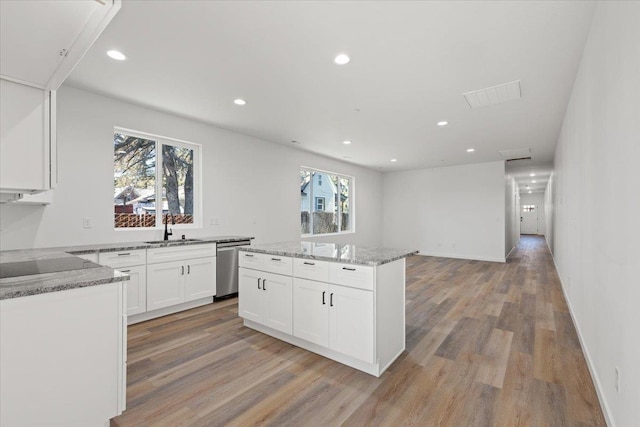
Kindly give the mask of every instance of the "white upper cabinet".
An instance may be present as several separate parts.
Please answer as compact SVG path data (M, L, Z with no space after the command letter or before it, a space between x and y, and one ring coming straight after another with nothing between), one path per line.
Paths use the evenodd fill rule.
M56 91L121 7L120 0L85 0L81 1L0 1L0 90L1 94L0 123L0 202L16 201L26 194L35 194L55 188L57 183L56 132ZM51 197L37 197L28 202L49 204Z
M62 83L112 19L122 5L120 0L86 0L82 1L0 1L0 74L3 79L16 81L46 90L56 90Z

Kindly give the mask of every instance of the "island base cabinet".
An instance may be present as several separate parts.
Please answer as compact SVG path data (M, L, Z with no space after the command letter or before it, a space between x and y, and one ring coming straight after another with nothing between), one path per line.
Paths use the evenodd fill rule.
M239 301L239 315L244 318L256 322L285 333L292 334L293 330L292 293L293 280L290 276L286 276L243 268L239 269L239 295L243 295Z
M373 328L374 323L373 302L373 292L304 279L294 278L294 336L328 348L368 363L373 363L374 355Z
M329 348L368 363L374 363L374 343L373 338L374 324L373 301L373 292L341 286L329 285Z
M0 301L0 425L8 427L15 426L104 426L109 419L120 414L124 409L126 386L126 317L124 310L126 295L123 283L113 283Z

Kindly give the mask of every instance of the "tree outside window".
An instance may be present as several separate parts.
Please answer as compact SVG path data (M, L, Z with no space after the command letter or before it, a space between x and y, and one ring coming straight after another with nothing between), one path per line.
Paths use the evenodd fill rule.
M199 171L197 158L199 154L199 145L117 129L114 133L114 221L116 229L129 228L159 228L169 218L170 222L177 224L197 224L195 205L199 202L195 197Z

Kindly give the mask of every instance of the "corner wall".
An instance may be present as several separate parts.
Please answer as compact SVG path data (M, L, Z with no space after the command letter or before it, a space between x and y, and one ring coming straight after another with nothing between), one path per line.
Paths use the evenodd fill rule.
M582 344L610 425L623 427L640 425L640 281L639 277L640 257L640 183L638 162L640 152L640 2L623 2L612 1L598 3L562 128L554 162L555 172L548 191L554 205L546 207L553 213L553 228L549 235L556 264ZM616 366L620 373L620 388L616 391L615 372Z
M423 255L505 262L505 172L504 161L389 173L383 174L383 224L383 245L389 247L417 249Z
M203 227L199 229L174 230L174 236L200 237L231 234L256 236L255 243L294 240L300 240L300 220L299 169L302 165L349 175L355 177L355 199L356 233L340 236L319 236L315 240L356 243L362 245L379 246L382 242L382 175L378 172L310 153L153 110L64 85L58 93L58 161L59 181L52 204L45 207L37 206L0 205L0 250L162 239L162 230L131 231L113 230L113 127L117 126L202 144L203 184ZM92 218L93 228L83 228L83 217Z
M520 239L520 199L518 187L514 176L510 173L506 173L505 176L505 238L505 258L508 258L509 254L514 250Z

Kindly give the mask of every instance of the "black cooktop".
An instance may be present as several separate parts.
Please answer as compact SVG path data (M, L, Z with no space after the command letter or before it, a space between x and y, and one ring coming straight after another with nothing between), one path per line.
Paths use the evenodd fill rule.
M67 257L63 258L56 258L39 260L16 262L4 263L0 264L0 278L9 278L13 277L34 275L47 273L67 271L87 269L101 267L99 264L76 257Z

